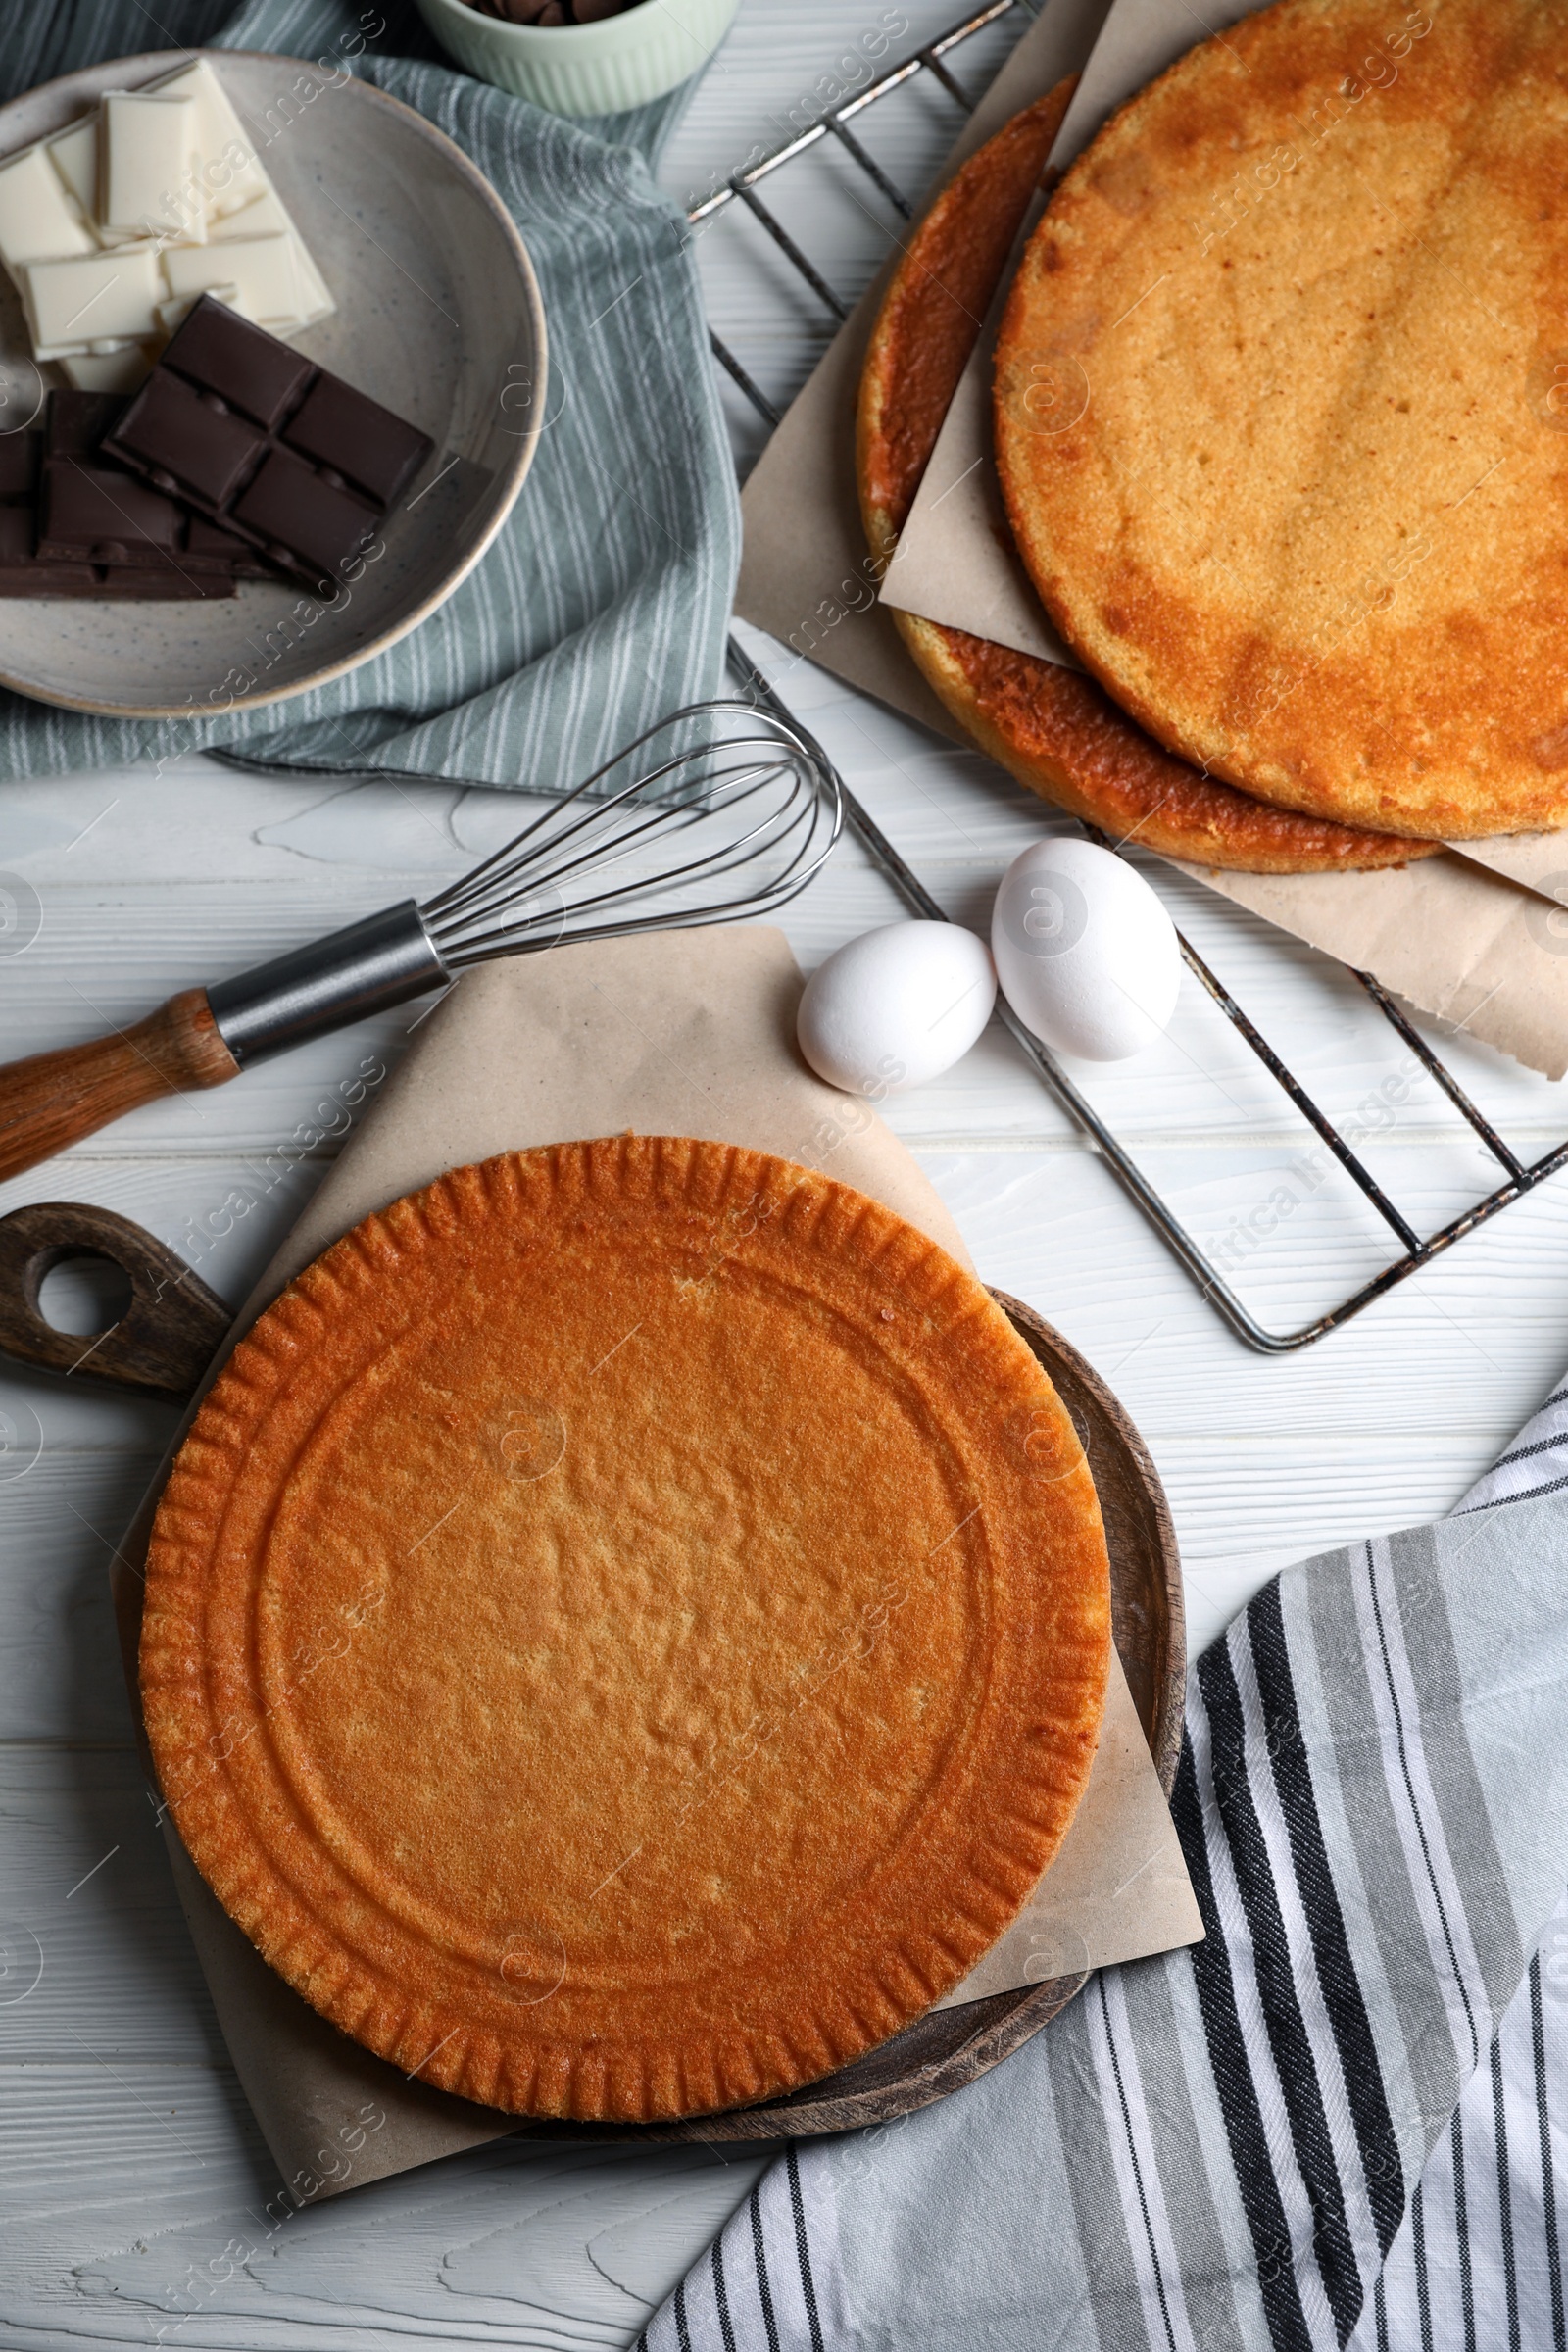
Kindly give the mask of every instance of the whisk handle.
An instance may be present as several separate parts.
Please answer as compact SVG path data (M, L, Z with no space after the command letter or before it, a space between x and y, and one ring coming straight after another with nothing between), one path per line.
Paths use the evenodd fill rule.
M131 1110L167 1095L216 1086L238 1074L239 1065L220 1032L204 989L195 988L180 993L134 1025L88 1044L40 1053L0 1068L0 1181L23 1172Z
M451 983L453 978L412 899L211 988L185 990L143 1020L95 1043L39 1054L0 1068L0 1180L21 1173L114 1120L161 1096L222 1084L258 1059Z

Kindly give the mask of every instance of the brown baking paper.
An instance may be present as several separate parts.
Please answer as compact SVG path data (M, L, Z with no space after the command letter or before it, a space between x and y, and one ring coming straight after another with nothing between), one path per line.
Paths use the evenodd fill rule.
M1504 836L1449 845L1458 854L1560 906L1568 903L1568 830ZM1560 935L1568 945L1568 924Z
M837 337L771 441L743 497L747 540L737 610L804 656L951 739L968 741L926 686L880 608L884 603L1044 659L1072 663L1012 550L991 452L989 384L995 313L964 371L886 578L865 552L853 472L855 390L881 289L880 281ZM1410 1003L1555 1079L1568 1070L1568 921L1541 902L1568 903L1568 833L1477 841L1405 868L1365 875L1262 877L1183 866L1182 870L1284 930L1376 977ZM1083 66L1082 79L1053 150L1052 163L1064 167L1118 105L1204 34L1233 24L1250 8L1220 0L1198 21L1163 0L1116 0L1089 52L1097 10L1078 0L1052 0L990 89L949 168L1063 74Z
M854 684L957 742L968 741L913 667L892 623L874 602L880 568L868 553L860 523L854 470L854 418L860 365L896 252L839 332L771 437L743 490L744 549L735 609L742 617ZM944 180L1012 117L1081 68L1093 49L1109 0L1049 0L1037 22L1025 32L976 107L944 165Z
M235 1319L235 1338L298 1272L359 1219L451 1168L512 1149L633 1130L736 1143L805 1163L879 1199L968 1265L962 1238L918 1165L868 1107L812 1077L793 1043L801 978L784 936L770 927L692 930L565 949L475 970L433 1012ZM303 2198L332 2194L519 2129L517 2120L411 2081L338 2033L269 1969L204 1885L165 1815L164 1825L181 1899L238 2076L286 2182ZM1089 1787L1062 1850L1025 1912L949 2003L1195 1941L1202 1932L1181 1853L1115 1652L1104 1723ZM146 1536L164 1469L117 1565L117 1596L132 1671Z

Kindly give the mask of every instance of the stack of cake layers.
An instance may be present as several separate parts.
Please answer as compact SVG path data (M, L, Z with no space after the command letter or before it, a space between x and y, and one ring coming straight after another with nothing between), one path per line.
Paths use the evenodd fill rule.
M1289 0L1194 48L1115 114L1050 196L1011 278L987 389L978 324L1061 120L1067 87L1021 115L945 189L895 277L871 342L860 398L858 482L874 553L892 564L885 596L918 663L952 713L1028 783L1108 830L1210 868L1304 875L1429 857L1437 846L1568 823L1568 241L1562 223L1568 133L1555 13L1532 0L1450 0L1385 21L1362 0ZM958 509L981 510L968 460L984 453L995 503L971 538L968 591L953 559ZM965 389L983 416L972 451L952 446Z

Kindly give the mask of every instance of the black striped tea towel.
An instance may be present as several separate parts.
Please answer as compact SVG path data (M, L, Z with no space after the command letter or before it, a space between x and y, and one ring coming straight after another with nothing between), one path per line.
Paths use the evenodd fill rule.
M1174 1816L1208 1932L1200 1946L1101 1972L1071 2007L1007 2062L945 2102L863 2133L799 2143L774 2165L639 2340L645 2352L1565 2352L1557 2193L1568 2152L1568 1388L1563 1389L1449 1520L1327 1553L1273 1580L1192 1672Z

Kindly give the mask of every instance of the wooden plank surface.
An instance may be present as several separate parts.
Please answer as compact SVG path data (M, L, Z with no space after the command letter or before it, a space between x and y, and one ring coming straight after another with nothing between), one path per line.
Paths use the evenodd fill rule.
M173 1423L173 1408L0 1374L0 2340L20 2350L169 2340L186 2347L378 2352L417 2345L623 2346L755 2179L760 2160L729 2150L535 2153L506 2144L277 2220L277 2182L225 2062L152 1829L108 1621L106 1560ZM1030 1301L1085 1352L1138 1421L1168 1488L1185 1557L1191 1637L1200 1644L1275 1567L1342 1540L1445 1511L1551 1385L1568 1355L1568 1183L1550 1184L1343 1333L1298 1357L1261 1360L1229 1337L996 1028L957 1070L887 1107L954 1209L987 1280ZM191 759L172 768L0 787L0 864L37 894L38 938L0 966L5 1052L59 1045L456 873L512 828L517 805L505 794L245 777ZM1091 1074L1088 1087L1203 1242L1230 1247L1245 1296L1271 1322L1305 1318L1383 1261L1381 1230L1210 1007L1189 987L1168 1043L1140 1062ZM144 1222L237 1302L395 1059L417 1006L258 1069L230 1088L155 1105L0 1192L0 1210L46 1197L100 1202ZM1326 1107L1368 1128L1371 1164L1417 1224L1439 1224L1493 1182L1474 1140L1343 972L1163 872L1176 916ZM1052 820L1008 781L759 642L784 692L951 912L982 929L1003 867ZM662 176L679 197L701 192L866 73L952 20L956 0L844 8L841 0L744 0L734 36L673 143ZM697 253L715 320L771 392L787 397L828 330L746 221L709 230ZM873 271L881 239L836 155L780 209L850 298ZM1514 1147L1533 1156L1568 1135L1564 1092L1459 1039L1444 1050ZM784 921L804 964L901 909L851 845ZM916 191L955 131L956 110L928 90L864 131L894 177ZM759 434L732 403L743 457Z

